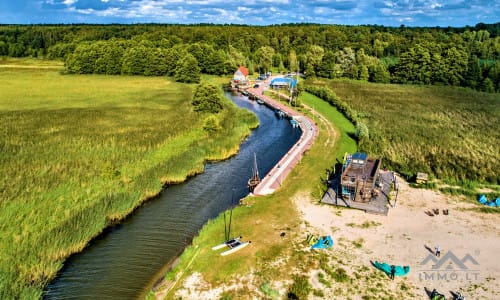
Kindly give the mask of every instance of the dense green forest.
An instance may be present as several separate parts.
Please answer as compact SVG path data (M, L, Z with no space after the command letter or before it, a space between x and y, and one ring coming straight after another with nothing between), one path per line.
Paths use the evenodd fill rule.
M198 72L208 74L231 74L238 65L245 65L253 72L298 70L308 77L345 78L384 83L428 84L462 86L488 92L500 92L500 23L492 24L478 24L474 27L454 28L413 28L405 27L321 25L317 24L287 24L270 26L214 25L210 24L182 25L139 24L129 25L0 25L0 56L21 57L35 57L64 60L67 72L81 74L122 74L156 76L165 75L174 76L179 81L198 81ZM182 76L188 71L194 76Z

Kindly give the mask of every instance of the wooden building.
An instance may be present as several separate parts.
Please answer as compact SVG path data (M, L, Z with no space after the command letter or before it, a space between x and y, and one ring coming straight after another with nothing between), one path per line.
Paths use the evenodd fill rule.
M381 159L370 159L366 153L355 153L351 155L346 153L344 160L341 178L341 195L343 199L347 201L364 202L369 202L372 198L376 197L377 190L375 185L379 183L379 171L381 163Z
M239 84L243 84L247 83L249 72L247 68L243 66L240 66L236 71L233 76L233 82Z

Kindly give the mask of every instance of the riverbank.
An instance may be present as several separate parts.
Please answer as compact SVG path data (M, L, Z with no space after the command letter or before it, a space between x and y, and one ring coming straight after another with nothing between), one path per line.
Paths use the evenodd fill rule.
M497 289L500 266L495 252L499 245L499 232L483 229L494 228L498 220L494 214L483 214L471 211L474 205L460 199L429 190L411 188L403 179L399 178L400 190L397 206L391 210L389 216L378 216L359 211L318 204L307 192L294 195L293 202L299 212L301 224L286 240L305 256L305 263L313 256L318 256L327 262L312 265L305 274L309 281L311 293L307 299L343 299L388 298L425 299L434 288L448 297L452 296L451 292L459 292L468 299L497 299L500 295ZM175 296L166 298L199 299L218 299L225 295L236 295L262 298L271 296L265 291L257 274L262 271L257 268L239 274L238 279L234 278L218 285L210 283L203 272L193 272L183 280L182 287L176 291ZM409 265L411 269L408 277L398 277L393 281L371 265L374 260L399 265ZM311 251L304 241L305 236L312 233L318 235L331 235L334 241L333 248L329 250ZM293 279L268 279L268 290L273 290L281 297L285 297ZM433 249L438 243L441 248L444 265L433 270L434 263L426 262L427 257L434 257ZM277 268L283 267L292 257L283 256L267 262ZM464 270L452 260L445 259L453 254L460 260L469 255ZM449 214L430 217L424 211L435 209L448 209ZM345 271L343 280L334 276Z
M327 119L337 119L337 126L334 126L324 118L318 118L318 113L311 113L310 106L322 107L323 103L317 98L305 93L303 98L308 106L300 109L302 113L310 117L321 130L316 142L283 182L282 188L278 189L274 194L260 197L248 197L244 199L243 205L233 210L233 225L235 234L241 234L245 240L252 240L251 245L230 256L223 257L207 248L216 241L224 240L220 230L225 225L222 215L206 224L181 257L179 265L171 272L167 274L166 281L178 281L174 289L169 291L166 300L175 298L176 290L181 289L184 284L184 280L194 273L201 272L203 279L209 283L205 290L236 279L241 274L245 274L250 270L258 271L259 275L254 279L264 284L272 278L290 278L297 266L302 264L303 257L298 257L294 251L295 246L289 242L296 236L295 231L300 225L298 211L290 200L296 192L306 190L319 200L321 194L321 181L324 180L318 172L335 161L335 151L351 151L355 149L355 144L348 134L355 129L341 114L334 110L327 112ZM235 291L220 290L226 295L260 295L258 290L252 291L243 288L243 290ZM185 268L194 254L194 249L199 249L197 256L189 268ZM271 262L284 256L287 260L279 263L279 273L276 264ZM324 152L325 147L333 151ZM179 277L180 271L185 275ZM286 237L281 238L283 231Z
M34 68L0 68L0 119L3 162L0 166L0 185L4 187L0 213L0 249L0 295L4 298L18 298L20 294L33 299L41 297L43 287L51 281L63 265L64 260L72 254L80 251L105 228L122 220L144 202L160 192L164 184L183 181L188 176L203 171L204 161L227 158L236 153L241 142L257 124L256 117L228 102L225 114L219 115L226 131L207 136L199 115L193 112L190 104L191 86L177 83L161 78L87 75L61 75L57 69Z
M291 171L300 161L313 144L319 132L315 122L303 114L298 112L268 96L264 92L266 87L273 78L273 76L255 88L250 88L248 92L255 98L259 99L264 104L274 110L283 112L287 117L295 121L302 132L300 139L265 176L255 188L253 192L254 195L267 195L271 194L278 189Z
M434 288L450 297L450 291L460 291L469 298L488 299L497 298L496 281L500 270L492 250L498 248L499 233L490 229L496 226L495 214L482 214L474 211L475 206L456 196L447 196L434 191L410 188L402 179L397 205L387 217L367 214L356 210L341 209L326 205L320 205L322 172L329 169L337 153L353 152L356 148L349 145L349 134L352 130L342 117L312 98L307 101L308 106L319 107L326 122L316 121L321 129L318 140L280 189L275 194L261 198L253 197L245 199L243 206L234 211L238 217L238 233L252 241L251 245L230 257L222 258L208 248L218 239L216 232L224 225L222 216L206 225L180 259L179 266L166 276L167 280L176 281L175 287L166 294L166 299L266 298L281 298L291 292L309 294L308 299L336 298L340 299L389 298L422 299L426 297L426 291ZM431 254L427 247L432 250L438 242L442 247L442 257L451 251L459 260L469 254L478 262L479 267L467 261L466 268L480 273L477 282L449 276L444 280L425 271L434 266L423 262ZM410 276L392 281L369 263L376 260L402 265L411 265ZM311 251L305 239L308 234L331 235L334 240L334 248L324 251ZM433 209L440 209L440 215L431 217L424 212ZM442 214L442 209L448 209L449 215ZM446 272L450 262L440 270ZM347 126L339 131L339 124Z

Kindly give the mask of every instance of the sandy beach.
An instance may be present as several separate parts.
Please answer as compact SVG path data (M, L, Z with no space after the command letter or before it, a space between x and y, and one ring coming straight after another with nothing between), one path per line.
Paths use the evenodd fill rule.
M360 239L364 241L362 249L357 249L352 264L363 265L370 265L370 259L397 265L408 265L412 268L407 278L416 290L416 299L428 299L426 289L431 290L435 288L449 299L453 296L450 292L460 291L469 299L500 299L497 277L500 273L500 261L497 256L500 248L500 233L498 229L498 215L472 212L466 209L472 205L453 197L430 190L412 188L399 177L400 189L396 206L390 209L388 216L371 215L358 210L348 209L339 209L331 206L315 204L305 197L297 197L295 201L302 214L304 221L321 234L330 234L335 241L343 240L352 241ZM464 260L465 267L452 259L453 254L459 260L463 260L468 254L472 259ZM424 212L439 208L440 214L430 217ZM433 252L438 244L441 248L441 255L438 259ZM443 215L443 209L449 209L449 215ZM435 263L432 259L426 261L429 256L436 259ZM388 283L388 288L395 286Z
M412 188L399 177L400 189L396 206L390 209L388 216L368 214L359 210L340 208L324 204L319 204L306 195L296 195L293 200L301 214L302 224L294 236L297 244L301 243L304 236L308 233L319 235L331 235L335 245L327 253L332 258L342 258L344 263L341 267L349 274L354 274L360 270L365 270L365 274L358 280L353 281L357 288L353 289L353 283L334 283L328 287L318 282L318 274L321 270L312 270L309 275L309 280L313 288L320 289L325 293L321 296L310 295L309 299L369 299L375 296L367 291L384 290L386 297L410 299L429 299L429 293L435 288L448 299L452 299L454 293L459 291L468 299L500 299L497 277L500 273L500 261L497 256L500 245L500 234L498 230L498 215L472 212L466 209L473 205L454 197L430 190ZM182 288L176 291L175 296L184 299L218 299L224 291L239 290L243 280L247 289L259 292L258 284L252 280L252 274L241 274L240 279L219 287L208 286L204 281L202 274L194 273L182 282ZM404 266L409 265L411 270L408 276L390 279L372 266L370 262L377 261ZM281 298L286 298L287 287L291 282L273 282L273 288L279 292ZM429 216L424 212L439 208L439 215ZM441 257L435 257L434 249L438 244L441 249ZM339 293L339 288L343 291L352 290L357 291L351 294ZM256 296L242 295L242 299L256 299ZM443 215L443 209L448 209L449 215ZM407 290L401 291L403 285Z
M311 192L303 191L293 197L292 201L299 211L301 225L288 235L295 246L296 251L311 252L308 246L304 246L304 238L311 233L317 236L330 235L334 242L333 248L324 251L328 257L331 270L344 269L350 278L350 282L336 282L329 276L326 285L320 278L326 278L325 270L313 269L307 274L313 289L322 291L322 295L309 294L308 299L430 299L429 295L434 288L448 299L453 299L454 293L459 292L467 299L500 299L498 277L500 273L500 261L497 256L500 245L499 214L478 213L470 210L474 205L457 196L446 195L432 190L413 188L398 176L399 191L396 204L390 208L387 216L370 214L360 210L336 207L328 204L320 204L317 199L311 199ZM175 297L185 299L219 299L224 292L241 290L243 286L252 293L243 295L238 293L238 299L251 299L270 298L262 293L258 281L252 273L243 274L221 286L209 286L200 273L194 273L182 281L180 289L175 292ZM411 266L408 276L391 279L372 265L374 261L403 266ZM275 280L270 286L280 294L275 299L286 299L288 288L293 282ZM334 145L337 133L325 119L319 118L327 130L328 140L324 143ZM270 263L278 266L288 259L282 258ZM437 245L441 248L441 256L437 258L434 252ZM426 212L439 210L439 214L430 217Z

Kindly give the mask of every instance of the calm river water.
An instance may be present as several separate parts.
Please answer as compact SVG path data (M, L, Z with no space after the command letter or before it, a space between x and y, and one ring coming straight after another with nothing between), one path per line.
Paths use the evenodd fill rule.
M242 96L227 94L239 106L251 110L258 116L260 125L242 145L239 153L234 157L226 161L206 164L204 173L196 176L181 184L170 186L163 191L160 196L147 202L121 224L110 229L90 243L84 251L74 255L67 260L63 269L58 276L47 288L44 294L45 299L136 299L142 295L163 267L178 256L187 244L208 220L215 217L225 210L238 203L239 199L248 194L247 181L252 173L253 159L255 151L261 178L269 171L300 137L300 129L293 129L286 119L278 119L272 110Z

